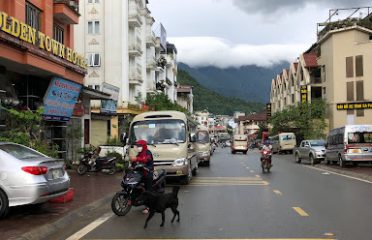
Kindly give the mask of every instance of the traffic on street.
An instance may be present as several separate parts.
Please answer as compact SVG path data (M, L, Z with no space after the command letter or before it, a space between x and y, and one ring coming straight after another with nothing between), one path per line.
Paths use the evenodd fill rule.
M228 148L218 148L213 156L210 167L199 167L198 174L191 181L189 185L182 185L178 196L179 200L180 222L171 223L172 213L169 208L166 212L164 227L160 227L161 215L157 213L144 231L143 226L147 216L142 213L142 208L138 207L134 209L124 217L118 217L109 211L85 226L77 224L73 227L63 229L54 235L52 239L170 239L323 239L367 239L370 231L369 220L372 215L372 209L366 208L372 195L372 182L340 175L334 172L312 167L310 164L300 164L296 163L293 155L273 155L273 170L269 173L262 174L260 163L260 155L258 150L250 150L247 155L241 154L231 154ZM177 182L168 183L165 191L169 192Z

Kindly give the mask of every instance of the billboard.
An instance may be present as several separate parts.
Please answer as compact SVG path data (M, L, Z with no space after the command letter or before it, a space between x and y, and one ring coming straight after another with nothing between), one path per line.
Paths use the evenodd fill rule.
M44 97L44 110L43 117L45 120L56 121L69 121L72 115L75 105L78 100L82 86L82 85L60 78L54 77L51 81Z
M300 88L301 98L301 103L307 103L308 99L307 101L308 97L308 92L307 87L306 85L302 85Z

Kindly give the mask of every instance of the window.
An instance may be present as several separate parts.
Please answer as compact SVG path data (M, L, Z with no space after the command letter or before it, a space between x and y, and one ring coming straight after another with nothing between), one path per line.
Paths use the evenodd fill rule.
M111 120L107 120L107 136L110 137L111 135Z
M346 57L346 77L349 78L354 77L353 66L353 57Z
M100 30L100 22L98 21L88 21L88 34L99 34Z
M41 30L40 21L41 11L33 5L28 2L26 2L26 7L25 5L26 13L26 24L27 24L39 31Z
M99 91L100 89L100 85L96 85L95 84L94 89Z
M96 53L91 53L87 55L87 60L89 68L90 67L97 67L101 65L101 61L100 54Z
M361 55L357 56L356 56L355 62L356 66L356 77L362 77L363 75L363 56Z
M88 3L99 3L99 0L88 0Z
M55 25L54 28L54 39L60 43L64 44L64 30L61 26Z
M87 85L89 86L87 87L92 89L94 87L91 85Z
M354 82L347 82L347 101L354 101ZM354 114L354 110L347 110L347 114L349 115L353 115Z
M364 88L363 81L357 81L356 84L356 100L359 101L363 101L364 99Z

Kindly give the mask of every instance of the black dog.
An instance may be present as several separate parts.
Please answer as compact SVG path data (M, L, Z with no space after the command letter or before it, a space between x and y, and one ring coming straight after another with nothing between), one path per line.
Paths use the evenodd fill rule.
M178 209L177 211L178 203L178 195L177 197L180 187L178 186L174 186L172 192L163 194L147 191L141 194L140 199L149 209L149 215L146 220L144 227L145 228L146 228L149 220L153 217L156 212L162 214L162 222L160 226L162 227L164 226L165 216L165 210L170 207L174 215L171 221L173 223L175 219L176 216L178 216L177 222L181 221L180 220L180 215Z

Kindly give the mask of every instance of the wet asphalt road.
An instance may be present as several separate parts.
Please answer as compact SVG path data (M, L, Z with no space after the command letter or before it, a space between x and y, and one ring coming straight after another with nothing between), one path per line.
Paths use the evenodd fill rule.
M125 217L112 216L109 211L101 225L91 226L86 235L69 239L127 239L275 239L323 239L372 240L372 184L347 178L320 170L316 170L305 164L301 165L294 163L292 155L274 155L273 160L274 165L271 174L262 174L259 163L259 155L257 151L250 152L246 155L240 154L232 155L228 148L218 148L212 158L210 167L200 167L198 173L190 185L182 186L179 194L181 222L170 223L172 213L167 209L165 226L160 228L161 215L157 213L149 223L147 230L142 229L147 215L141 213L142 208L132 208L131 212ZM58 233L58 238L63 239L80 230L79 223L75 226Z

